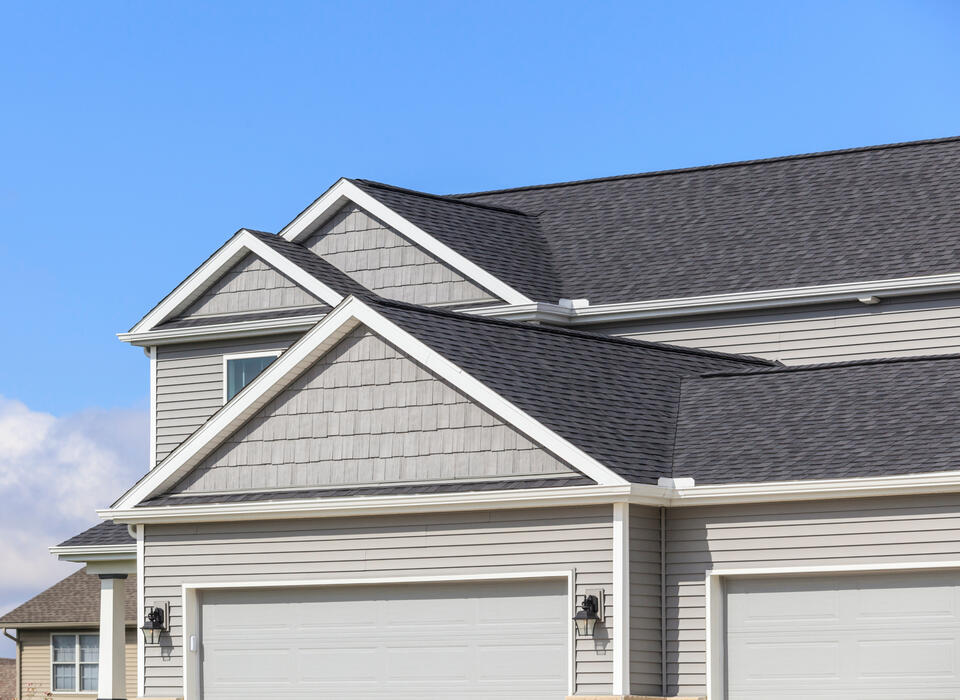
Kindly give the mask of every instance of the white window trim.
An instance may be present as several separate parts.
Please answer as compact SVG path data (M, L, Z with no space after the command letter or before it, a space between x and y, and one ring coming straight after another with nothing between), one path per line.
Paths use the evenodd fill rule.
M454 575L411 576L302 580L256 580L221 582L184 582L181 587L182 612L183 700L201 700L199 657L198 649L202 646L200 631L200 594L206 590L282 588L316 588L328 586L369 586L399 584L514 580L565 579L567 583L567 603L564 615L567 625L567 651L568 667L567 674L568 696L576 693L576 640L574 626L571 620L576 599L576 569L560 570L517 570L486 573ZM190 636L196 637L201 642L191 651Z
M806 566L761 568L713 569L706 573L705 582L706 668L706 696L718 700L725 700L726 645L725 632L725 583L727 579L739 577L783 577L813 575L902 572L917 571L960 569L960 561L936 561L932 562L906 562L882 564Z
M84 691L80 690L81 681L80 672L81 661L79 636L96 636L98 640L98 672L100 663L99 656L99 633L95 630L77 630L66 632L59 631L50 632L48 643L50 651L50 692L54 695L85 695L98 696L98 690ZM74 636L75 659L73 663L75 670L75 690L54 690L54 665L59 663L65 666L67 662L54 662L53 636Z
M224 405L229 401L228 396L228 376L227 372L229 360L268 357L278 358L282 353L281 349L274 351L264 351L224 354L222 357L222 381L223 385L222 392L222 401ZM243 389L236 393L239 395ZM249 386L250 382L246 385Z

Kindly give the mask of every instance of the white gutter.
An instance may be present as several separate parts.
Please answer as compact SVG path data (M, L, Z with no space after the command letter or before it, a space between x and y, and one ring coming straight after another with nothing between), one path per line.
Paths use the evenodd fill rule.
M686 297L608 304L573 306L544 303L488 306L466 310L470 314L514 320L537 321L567 325L592 324L778 307L855 301L870 305L887 297L937 293L960 290L960 273L941 275L780 289L691 297Z
M960 471L878 477L799 481L693 485L693 479L679 478L672 480L676 487L640 484L601 486L585 486L439 494L424 494L297 499L266 501L135 507L97 510L100 518L120 523L162 523L240 521L275 519L340 517L376 515L608 504L624 502L640 505L670 507L836 499L960 492ZM54 548L49 551L66 558L64 549L78 549L76 561L91 561L91 548ZM135 547L117 546L112 560L135 556Z
M48 548L49 553L64 561L80 562L101 561L112 561L132 559L136 557L136 543L116 545L104 545L53 546Z
M308 330L323 318L325 314L237 322L195 327L163 329L140 332L116 333L117 337L123 342L141 346L151 346L185 342L200 339L204 340L233 339L244 337L299 332Z

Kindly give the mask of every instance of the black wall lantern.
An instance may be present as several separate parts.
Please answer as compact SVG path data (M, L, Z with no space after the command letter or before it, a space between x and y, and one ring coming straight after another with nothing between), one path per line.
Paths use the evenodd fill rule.
M602 620L603 600L603 592L599 591L586 591L579 603L579 608L573 618L576 628L578 636L587 637L593 636L597 622Z
M144 608L144 621L141 629L143 633L145 644L151 645L155 645L159 644L161 633L166 629L167 615L167 604L164 603L153 606L149 605Z

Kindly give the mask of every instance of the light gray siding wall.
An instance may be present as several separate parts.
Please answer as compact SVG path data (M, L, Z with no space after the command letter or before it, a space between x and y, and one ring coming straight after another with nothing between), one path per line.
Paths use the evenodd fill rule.
M191 318L291 308L297 308L323 305L321 301L254 255L249 254L221 277L177 318Z
M351 204L347 204L317 232L304 241L304 245L368 289L390 299L425 305L444 305L496 301L490 294L436 259L363 210Z
M669 509L667 525L668 694L702 695L705 691L705 577L707 570L721 568L791 567L960 561L960 494L832 501L679 508Z
M174 488L175 492L201 492L441 481L557 475L575 472L456 390L442 382L366 328L360 327L352 332L254 416Z
M284 350L296 340L298 336L279 335L260 338L164 345L157 348L156 426L157 432L157 459L158 463L223 405L223 354Z
M575 569L578 592L597 587L612 592L612 509L607 506L326 519L146 526L144 553L145 599L171 601L170 636L168 644L145 647L145 696L182 697L182 618L181 585L186 582L309 580L340 578L441 575ZM612 678L612 638L601 630L596 640L578 639L576 653L577 692L585 695L610 693ZM609 625L614 623L612 606L607 608Z
M689 317L668 321L592 326L583 329L641 339L728 352L748 354L779 360L787 364L799 364L853 360L870 358L953 353L960 351L960 294L885 300L876 305L865 305L858 302L776 311L760 311Z
M658 508L642 506L631 506L629 527L630 549L630 594L631 616L630 630L631 648L631 692L640 695L661 695L661 595L660 512Z

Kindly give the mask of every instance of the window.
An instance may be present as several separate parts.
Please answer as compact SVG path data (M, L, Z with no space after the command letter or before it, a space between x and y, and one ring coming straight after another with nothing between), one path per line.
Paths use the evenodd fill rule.
M95 634L53 634L51 638L52 680L52 691L57 692L86 692L95 693L98 689L99 655L99 636Z
M279 353L270 354L224 356L225 380L225 391L224 400L229 401L276 359Z

